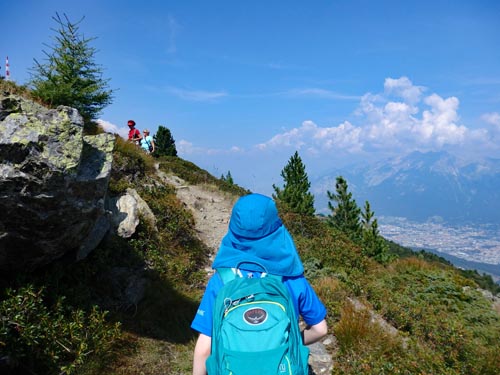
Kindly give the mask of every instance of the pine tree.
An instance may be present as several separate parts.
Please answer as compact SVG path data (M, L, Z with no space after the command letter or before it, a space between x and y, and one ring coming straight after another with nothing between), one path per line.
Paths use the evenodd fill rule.
M374 217L374 213L371 209L369 202L365 201L364 211L361 213L362 219L362 241L363 251L365 255L369 256L382 263L384 263L390 260L389 252L389 248L386 242L379 232L377 219Z
M346 233L354 240L358 240L361 238L362 230L360 222L360 215L361 211L352 197L352 193L348 192L348 185L346 180L340 175L336 180L335 188L337 193L333 193L327 190L327 194L329 199L328 206L332 213L332 214L328 216L328 223L332 226Z
M233 185L234 183L234 181L230 172L231 171L228 171L226 176L225 179L228 184Z
M34 59L35 65L32 69L30 85L33 90L33 95L51 106L66 105L77 109L84 120L86 131L91 131L96 127L93 122L107 105L111 104L113 91L108 88L108 80L102 79L102 68L95 61L96 49L89 45L95 38L86 39L79 31L79 25L84 18L73 24L65 14L63 20L57 12L55 17L52 17L59 27L55 32L54 43L50 52L42 51L46 56L46 62L42 63Z
M363 212L361 214L361 222L364 231L370 231L373 229L372 226L372 220L374 216L374 212L371 209L369 201L365 201L365 204ZM378 233L379 232L375 233L378 234Z
M292 212L300 214L310 215L314 215L315 211L314 206L314 196L309 192L310 184L304 165L297 151L296 151L282 171L281 175L285 183L282 189L272 184L276 194L273 194L273 198Z
M228 171L227 175L222 174L220 179L223 181L227 182L228 184L232 185L234 184L234 180L233 179L230 171Z
M174 139L169 129L161 125L160 125L157 132L153 137L155 144L155 150L154 157L169 156L177 156L177 152Z

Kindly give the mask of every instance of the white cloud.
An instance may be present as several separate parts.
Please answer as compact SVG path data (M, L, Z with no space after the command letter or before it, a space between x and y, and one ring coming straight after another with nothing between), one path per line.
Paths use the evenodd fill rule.
M438 147L448 144L459 144L463 142L469 130L465 126L456 124L459 118L457 112L459 105L459 100L455 97L444 99L436 94L433 94L425 98L425 103L432 109L424 111L419 126L414 129L415 132L420 138L416 140L423 144L432 144Z
M328 151L334 148L339 148L345 151L354 152L361 150L362 146L359 137L361 129L355 127L347 121L335 127L323 128L317 126L313 121L303 121L301 128L294 128L281 134L277 134L268 141L257 146L260 150L279 149L284 147L299 150L304 147L313 154L318 153L319 150Z
M492 125L498 129L499 131L500 129L500 113L494 112L492 113L487 113L482 115L481 118L487 123Z
M307 133L310 126L306 120L300 128L295 128L289 131L285 132L281 134L277 134L268 141L257 145L260 150L263 150L272 148L289 147L299 149L306 143L303 140L305 133Z
M498 148L498 144L500 143L500 113L496 112L486 113L481 116L481 119L488 124L488 128L484 129L483 133L480 134L484 137L487 137L492 144L489 148Z
M120 135L123 138L127 139L128 137L128 131L129 131L128 127L120 127L117 125L105 120L99 119L95 121L104 129L105 133L106 132Z
M222 91L216 92L205 91L199 90L190 90L182 89L174 87L169 87L168 92L180 98L185 100L196 101L212 101L224 97L228 95L227 93Z
M345 150L349 152L358 152L362 150L363 145L360 138L361 132L361 128L354 127L350 122L346 121L336 127L319 128L315 125L316 129L313 140L314 139L318 147L328 150L332 150L337 148Z
M177 142L176 143L176 148L179 154L181 154L188 155L193 154L196 152L196 148L194 147L193 143L190 142L185 140L181 140Z
M415 103L419 102L422 95L425 90L424 86L415 86L408 78L403 76L397 79L390 78L386 78L384 84L385 94L394 94L402 98L409 103Z

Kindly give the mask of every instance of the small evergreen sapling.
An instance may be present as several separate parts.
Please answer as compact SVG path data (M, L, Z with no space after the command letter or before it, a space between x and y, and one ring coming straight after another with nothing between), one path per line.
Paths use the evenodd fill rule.
M235 184L230 171L228 171L226 176L225 177L222 173L221 180L226 182L231 185Z
M54 43L50 48L50 52L42 51L46 56L46 60L43 64L34 58L35 65L32 69L30 85L33 90L33 96L53 107L60 105L76 108L83 117L86 131L93 131L95 126L93 120L97 119L99 114L107 105L111 104L113 91L108 88L108 81L102 78L102 68L95 61L96 49L89 45L96 38L86 38L80 33L79 26L83 19L75 23L71 22L65 14L63 19L57 12L55 17L52 17L59 27L55 32Z
M282 189L273 184L274 191L273 198L275 199L288 210L294 213L313 216L315 212L314 203L314 196L309 192L310 184L304 165L297 151L296 151L282 171L281 175L285 183Z

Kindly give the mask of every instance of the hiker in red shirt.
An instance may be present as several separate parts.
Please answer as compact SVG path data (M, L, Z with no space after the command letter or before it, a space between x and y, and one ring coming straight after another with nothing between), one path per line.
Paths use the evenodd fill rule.
M128 140L133 142L138 145L140 145L140 140L141 142L142 137L139 130L135 128L136 123L135 122L134 120L130 120L128 121L129 131L128 136Z

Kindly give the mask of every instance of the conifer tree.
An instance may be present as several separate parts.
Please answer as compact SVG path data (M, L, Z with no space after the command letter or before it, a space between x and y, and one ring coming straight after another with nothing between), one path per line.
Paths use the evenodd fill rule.
M283 189L273 185L275 192L272 197L292 212L300 214L310 215L314 215L315 211L314 206L314 196L309 192L310 184L304 165L297 151L296 151L282 171L281 175L284 181Z
M235 184L230 171L228 171L226 176L225 178L226 182L230 184L231 185Z
M374 213L371 209L369 202L365 201L364 211L361 213L362 231L362 240L363 252L368 256L372 257L379 262L383 263L389 260L389 255L388 253L389 249L387 244L379 232L377 219L374 217Z
M328 216L328 223L332 226L346 233L354 240L360 240L362 232L360 221L360 215L361 211L352 197L352 193L348 191L348 185L346 180L341 176L337 177L335 186L336 192L334 193L327 191L327 195L329 199L328 206L332 213L332 214Z
M161 125L160 125L157 132L153 137L155 144L155 150L154 157L167 156L177 156L177 152L174 139L169 129Z
M227 182L228 184L232 185L234 184L234 180L233 179L230 170L229 172L228 170L227 175L222 174L220 179L223 181Z
M48 52L42 51L46 56L46 60L43 64L34 58L35 65L32 69L30 84L33 90L33 95L51 106L66 105L77 109L84 119L85 130L91 131L96 127L92 121L96 119L103 108L112 103L112 90L108 89L108 80L102 79L102 68L95 61L96 49L89 45L96 38L86 38L79 32L79 26L83 19L75 23L71 22L66 15L62 19L57 12L54 20L58 25L58 29L53 29L56 33L53 46L46 45L52 49Z

